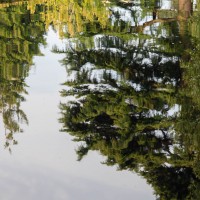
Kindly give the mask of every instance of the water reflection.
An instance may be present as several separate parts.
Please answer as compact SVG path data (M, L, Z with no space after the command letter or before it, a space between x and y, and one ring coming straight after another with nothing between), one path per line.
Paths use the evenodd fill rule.
M6 138L5 147L11 151L10 146L12 144L17 144L17 142L14 138L13 133L21 132L20 123L29 123L26 115L21 108L21 104L25 99L24 95L27 94L26 87L25 79L29 73L30 66L33 65L32 60L34 55L40 55L39 44L45 44L43 36L45 32L44 22L40 21L38 15L31 16L29 11L26 5L20 3L16 5L4 3L0 4L0 72L0 111L2 115Z
M143 176L154 189L158 199L198 199L200 174L199 169L199 80L199 19L198 4L192 4L190 0L168 1L106 1L90 0L86 1L64 0L37 0L33 1L8 3L4 2L0 4L0 41L1 55L0 70L1 112L3 117L7 141L6 146L16 142L13 137L13 133L21 130L19 122L28 122L26 115L20 107L26 93L26 86L25 79L28 75L32 60L34 55L40 55L40 44L45 44L44 35L50 25L59 32L60 36L67 39L65 50L55 46L53 51L57 53L65 51L66 55L62 62L66 67L68 78L65 84L67 89L62 91L61 95L72 101L60 105L62 116L60 120L63 126L63 130L74 136L74 140L80 143L77 152L79 161L91 150L98 151L106 157L105 165L118 165L119 170L129 170L134 171Z
M198 199L200 182L199 165L199 57L199 41L198 37L199 17L198 9L193 9L191 2L179 0L174 5L170 5L169 10L161 7L167 1L159 2L151 2L148 6L142 2L135 4L131 2L118 2L108 5L111 12L108 20L112 23L104 27L99 27L99 32L84 32L73 40L69 39L66 48L66 57L62 62L66 67L68 78L65 84L67 89L60 93L68 98L68 103L62 103L60 107L62 114L60 121L63 125L63 130L74 136L74 141L80 142L77 151L79 161L91 150L98 151L107 158L103 164L112 165L117 165L120 170L132 170L143 176L154 189L158 199ZM59 52L59 48L55 48L54 52ZM169 16L164 18L166 12Z

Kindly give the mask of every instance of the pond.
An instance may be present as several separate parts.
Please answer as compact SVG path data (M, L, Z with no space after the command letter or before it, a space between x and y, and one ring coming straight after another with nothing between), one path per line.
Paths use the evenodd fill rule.
M37 199L60 200L72 199L77 200L111 200L132 199L143 200L198 199L200 184L200 81L200 15L198 2L187 0L147 0L143 1L119 0L85 0L81 1L73 0L63 0L7 1L0 1L0 118L1 122L0 131L0 200L33 200Z

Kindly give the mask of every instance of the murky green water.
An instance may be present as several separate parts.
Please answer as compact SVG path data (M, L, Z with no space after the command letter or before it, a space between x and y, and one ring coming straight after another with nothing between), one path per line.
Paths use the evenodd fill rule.
M199 2L187 0L110 1L90 0L77 1L73 0L38 0L34 1L0 1L0 111L1 115L0 138L0 200L33 200L37 199L50 200L101 200L130 200L134 199L141 200L159 199L166 200L199 199L200 175L200 73L200 23Z

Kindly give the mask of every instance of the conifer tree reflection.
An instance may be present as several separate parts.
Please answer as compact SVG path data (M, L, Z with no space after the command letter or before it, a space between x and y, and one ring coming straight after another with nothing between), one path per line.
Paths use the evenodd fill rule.
M176 19L181 21L169 21L161 22L157 27L153 22L145 25L150 26L150 30L140 29L144 33L138 35L119 33L119 24L111 30L117 31L111 34L107 32L93 37L77 39L75 44L70 46L63 61L69 77L65 84L69 88L60 92L64 96L72 96L76 99L60 105L62 116L60 120L63 125L63 130L74 136L74 140L80 142L77 151L79 161L91 150L96 150L106 157L105 164L118 166L119 170L129 170L134 171L146 178L147 182L153 186L158 199L198 199L200 182L199 161L199 82L198 76L199 60L199 40L190 37L198 38L198 32L195 28L200 26L196 17L187 23L188 14L191 5L189 1L187 6L178 11L186 16L180 20L177 15ZM183 31L182 21L186 24L187 31ZM149 30L153 32L153 37L149 35ZM179 22L179 29L176 27ZM138 30L133 29L136 33Z

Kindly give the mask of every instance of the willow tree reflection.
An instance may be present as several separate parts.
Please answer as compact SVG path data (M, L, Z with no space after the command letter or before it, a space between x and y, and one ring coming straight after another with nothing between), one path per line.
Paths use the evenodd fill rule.
M45 22L47 29L49 25L53 25L54 28L59 31L60 37L64 37L68 36L73 37L83 32L90 32L90 30L93 32L97 30L100 27L106 27L108 22L109 12L100 0L86 0L82 1L74 0L48 0L50 1L42 0L36 0L34 1L28 1L28 7L31 13L40 12L42 18Z
M5 132L6 138L5 147L8 147L10 150L10 144L17 144L17 142L12 135L17 132L21 132L20 123L29 123L26 115L21 108L21 103L25 100L24 95L27 94L26 87L25 79L28 75L30 67L33 64L32 61L34 55L41 55L39 48L39 44L44 44L45 42L43 36L45 32L45 27L43 22L39 20L39 15L31 16L26 4L17 3L16 5L8 4L4 1L5 2L0 4L0 72L0 111L2 116Z
M81 37L69 41L65 58L63 61L69 78L66 82L67 89L62 91L62 95L68 97L73 96L74 100L69 101L60 105L62 116L60 121L63 125L63 130L74 136L74 140L80 144L76 152L80 161L91 150L96 150L106 157L105 164L118 166L119 170L132 170L145 177L154 189L158 199L198 199L200 182L199 165L199 74L199 47L198 30L199 24L197 11L193 12L193 17L187 22L187 18L191 15L191 1L183 5L183 1L179 1L179 13L174 12L171 18L166 20L160 17L165 10L157 10L155 15L155 5L147 9L141 2L140 8L141 13L146 13L147 18L152 17L144 23L142 15L137 15L137 11L132 13L132 19L122 18L122 8L111 7L115 17L111 17L114 22L110 29L113 33L107 29L99 35L83 33ZM123 4L123 8L133 12L133 6ZM55 47L54 51L59 52ZM135 32L141 34L131 34Z

